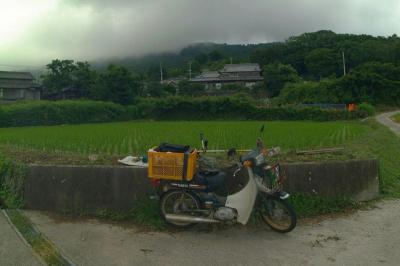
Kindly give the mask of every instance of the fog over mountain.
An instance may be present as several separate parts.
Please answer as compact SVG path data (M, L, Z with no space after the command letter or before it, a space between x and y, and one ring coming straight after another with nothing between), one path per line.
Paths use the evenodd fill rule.
M400 2L396 0L377 1L373 0L279 0L253 0L249 1L229 0L113 0L18 0L11 1L1 0L0 19L0 65L38 65L46 63L55 58L70 58L80 60L91 60L139 55L148 53L177 50L191 43L198 42L258 43L284 40L290 36L322 29L327 29L342 33L361 33L386 36L400 33Z

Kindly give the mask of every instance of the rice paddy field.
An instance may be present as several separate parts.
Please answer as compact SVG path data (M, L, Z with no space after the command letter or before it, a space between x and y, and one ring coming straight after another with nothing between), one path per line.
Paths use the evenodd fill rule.
M284 150L307 149L323 147L341 146L366 134L368 128L360 122L306 122L302 121L296 122L231 121L187 122L168 122L137 121L131 122L73 125L9 128L0 128L0 145L12 145L13 147L26 148L47 152L68 152L85 155L92 154L119 155L138 155L143 154L150 148L164 142L183 144L188 144L193 147L200 147L199 133L204 133L209 142L209 149L225 149L234 147L238 149L248 149L253 147L258 136L261 125L265 124L264 139L267 146L279 146Z
M284 152L276 159L283 161L290 162L324 160L343 160L365 158L377 158L380 163L380 177L382 194L389 197L400 197L400 165L397 160L400 156L400 138L384 126L379 124L373 118L363 121L310 122L306 121L276 121L272 122L254 121L191 121L181 122L139 121L112 123L52 126L9 128L0 128L0 153L23 163L83 164L118 164L117 160L128 155L144 155L149 148L156 146L163 142L182 144L187 144L193 147L200 147L199 133L204 133L209 142L209 149L226 149L234 147L238 149L249 149L254 147L261 125L266 124L263 139L268 147L280 146ZM322 155L302 156L296 155L292 150L305 150L323 147L344 147L344 151Z

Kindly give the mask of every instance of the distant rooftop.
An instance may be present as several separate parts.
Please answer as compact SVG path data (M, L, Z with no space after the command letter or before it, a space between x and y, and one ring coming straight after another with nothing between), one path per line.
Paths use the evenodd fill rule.
M34 78L31 73L27 72L23 72L5 71L0 71L0 79L6 79L23 80L34 80Z
M247 63L245 64L226 64L221 71L205 71L190 81L197 82L223 82L246 81L262 81L263 77L260 74L261 70L258 64Z
M195 78L200 78L209 79L218 78L220 75L221 74L217 71L205 71L203 72L198 76Z
M260 72L261 70L258 64L254 63L245 63L243 64L226 64L222 70L220 71L223 72Z

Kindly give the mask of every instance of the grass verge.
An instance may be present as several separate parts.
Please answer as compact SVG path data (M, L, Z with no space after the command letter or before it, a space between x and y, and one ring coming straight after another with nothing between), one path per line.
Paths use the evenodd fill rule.
M62 210L63 217L59 217L58 215L55 215L54 219L68 220L68 217L77 218L95 218L106 221L122 223L130 223L135 225L139 227L144 230L160 230L165 229L166 225L159 213L158 201L147 198L142 199L137 201L138 202L131 210L127 211L117 211L108 209L86 210L82 210L78 211L74 210Z
M28 218L21 213L17 210L13 209L5 210L5 211L11 222L19 232L26 241L32 248L36 254L40 256L47 265L71 265L60 253L54 246L54 245L45 238L44 238L42 234L36 230Z
M349 209L353 209L358 208L361 204L347 198L338 197L336 198L329 198L312 195L298 194L291 194L290 201L296 211L297 216L300 218L313 217L313 216L329 214L341 212L345 211Z
M382 196L388 198L392 197L396 198L400 198L400 166L399 162L400 154L400 137L396 136L391 130L371 119L365 122L370 129L366 135L349 143L348 148L356 156L368 158L378 158L380 165L380 188Z
M396 114L398 115L394 115L392 118L395 122L400 123L400 114Z

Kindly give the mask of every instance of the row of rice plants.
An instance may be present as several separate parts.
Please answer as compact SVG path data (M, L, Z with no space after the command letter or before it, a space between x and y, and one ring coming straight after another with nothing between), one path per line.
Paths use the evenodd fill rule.
M131 154L142 154L152 147L164 142L188 144L194 147L200 147L199 133L204 133L209 142L209 149L224 149L234 147L238 149L247 149L253 147L258 136L260 125L265 124L264 140L268 146L279 146L285 149L299 149L321 147L340 145L359 136L365 132L365 127L357 122L272 122L250 121L231 121L159 122L144 121L140 122L129 122L56 126L13 128L0 128L0 144L9 144L20 147L37 149L44 151L65 151L82 154L114 154L118 155Z

